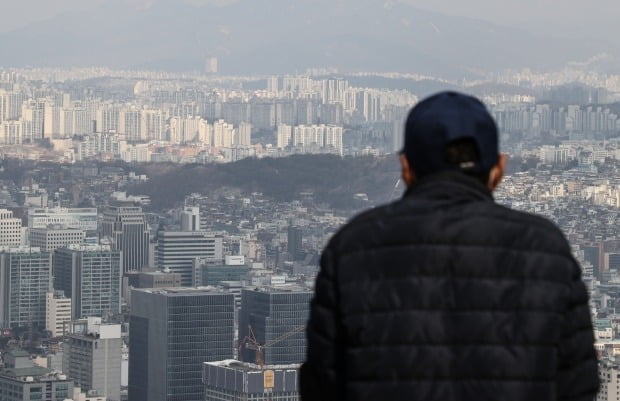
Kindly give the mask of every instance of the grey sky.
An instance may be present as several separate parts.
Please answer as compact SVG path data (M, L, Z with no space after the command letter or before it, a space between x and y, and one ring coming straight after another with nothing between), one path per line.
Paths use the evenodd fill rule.
M594 36L603 35L620 34L616 21L620 21L620 2L616 0L539 0L432 0L375 0L379 2L401 1L422 8L446 14L482 19L503 25L521 26L527 29L542 32L555 32L561 36L590 35ZM19 0L0 0L0 32L6 32L25 25L76 9L94 9L101 3L115 0ZM251 0L183 0L189 3L197 4L208 3L224 3L232 1L253 1ZM148 6L150 2L163 0L123 0L134 7Z

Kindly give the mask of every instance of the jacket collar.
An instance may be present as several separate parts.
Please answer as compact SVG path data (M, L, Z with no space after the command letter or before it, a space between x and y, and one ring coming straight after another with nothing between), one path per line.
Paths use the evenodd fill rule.
M410 196L434 198L459 197L471 198L473 200L480 200L493 201L492 192L477 179L456 171L442 171L444 172L435 173L421 178L413 185L407 189L403 196L404 199Z

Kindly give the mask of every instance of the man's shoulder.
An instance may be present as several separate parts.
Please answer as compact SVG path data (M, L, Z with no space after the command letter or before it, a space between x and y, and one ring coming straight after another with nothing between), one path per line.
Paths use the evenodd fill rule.
M414 207L408 199L402 199L397 201L365 211L354 217L336 233L332 242L337 243L356 241L362 241L366 238L377 238L377 232L391 226L398 227L407 226L412 230L429 231L437 229L429 227L428 222L442 222L437 226L447 227L447 223L452 224L459 223L465 232L471 233L471 238L461 238L463 244L474 243L480 241L479 245L490 245L497 240L504 241L514 241L514 248L521 246L525 249L539 249L566 255L570 255L570 248L566 239L560 229L552 222L546 218L538 215L522 211L515 210L493 202L473 202L462 207L451 208L448 212ZM490 242L485 241L485 238L492 238ZM440 237L444 233L436 232Z

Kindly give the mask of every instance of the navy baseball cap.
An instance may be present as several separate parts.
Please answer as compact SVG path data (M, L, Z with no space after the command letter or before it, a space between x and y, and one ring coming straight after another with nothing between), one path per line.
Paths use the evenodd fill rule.
M498 130L494 120L482 102L475 97L455 92L449 91L439 93L429 97L420 102L410 111L405 124L404 146L402 152L407 158L411 166L419 175L423 175L446 170L465 170L472 173L486 173L497 163L499 155L498 140ZM475 156L468 160L460 160L456 163L447 156L448 145L462 141L471 141L475 146Z

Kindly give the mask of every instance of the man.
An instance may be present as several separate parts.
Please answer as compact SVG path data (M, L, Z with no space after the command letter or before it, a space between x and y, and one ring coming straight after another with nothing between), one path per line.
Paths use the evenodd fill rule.
M410 113L406 122L404 147L400 160L407 191L401 200L357 216L331 239L322 256L307 331L308 345L307 360L301 370L300 388L303 401L489 400L516 401L553 400L594 400L598 387L597 365L586 289L580 278L580 270L563 235L553 224L540 217L508 209L493 202L492 193L502 178L507 157L499 154L497 127L483 104L473 97L446 91L422 101Z

